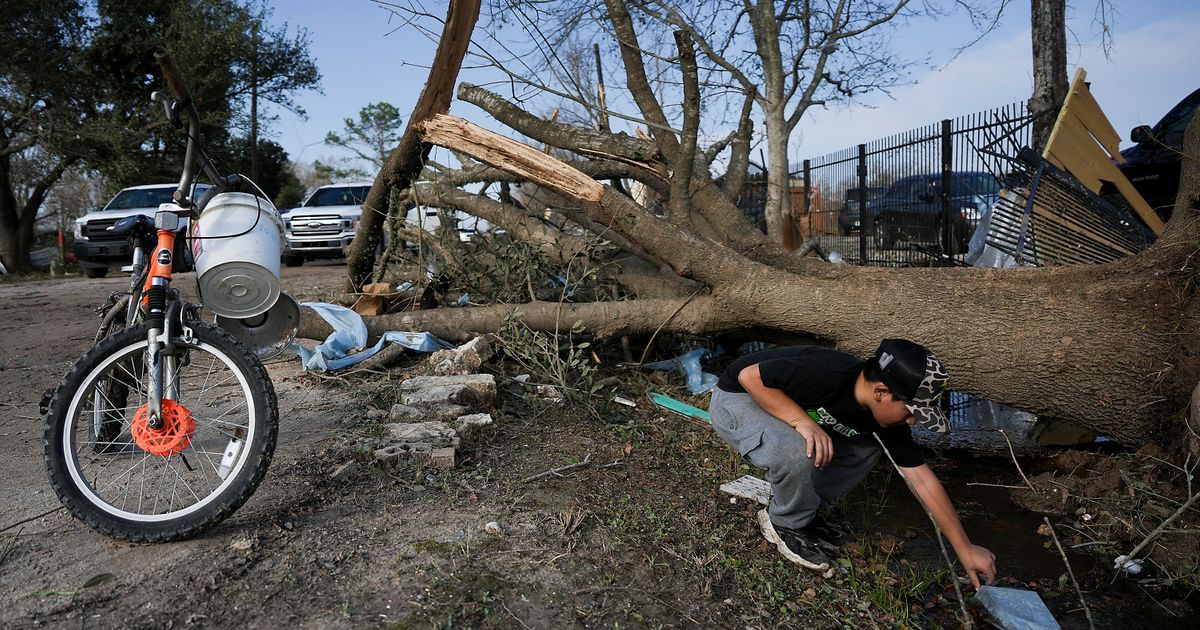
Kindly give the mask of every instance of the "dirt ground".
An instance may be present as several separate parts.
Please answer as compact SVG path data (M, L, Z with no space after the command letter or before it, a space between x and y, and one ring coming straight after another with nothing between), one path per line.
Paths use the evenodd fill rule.
M679 378L605 367L623 383L588 405L558 406L532 397L494 364L502 389L493 424L465 443L453 471L411 464L384 471L370 462L382 426L367 412L391 407L398 381L425 368L416 358L389 372L323 378L302 374L295 358L276 360L268 366L279 397L281 426L275 460L255 496L226 522L194 539L173 544L133 545L96 534L61 511L44 473L38 400L88 347L98 319L91 310L125 280L66 278L0 284L0 448L6 454L0 469L0 627L506 627L954 627L957 602L927 524L898 479L881 470L845 502L846 520L855 530L832 580L797 570L762 540L752 517L758 506L720 493L716 486L750 471L703 426L651 408L643 393L652 388L685 398ZM997 552L1003 585L1037 589L1067 629L1087 626L1059 559L1036 533L1040 517L1016 512L1002 490L967 483L1019 484L1011 463L958 455L935 460L975 541ZM1118 580L1096 561L1071 554L1099 624L1150 628L1195 627L1186 601L1156 601ZM284 270L284 288L303 300L330 294L340 285L345 267L331 263ZM586 459L588 465L532 481L529 476ZM637 401L637 409L611 403L614 393ZM346 474L331 474L347 462L355 462Z

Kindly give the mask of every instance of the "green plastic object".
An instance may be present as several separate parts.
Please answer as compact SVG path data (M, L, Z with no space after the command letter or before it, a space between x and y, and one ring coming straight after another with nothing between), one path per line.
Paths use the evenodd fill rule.
M712 421L709 412L688 404L682 402L660 393L650 392L648 395L653 403L660 407L687 417L702 423L708 424Z

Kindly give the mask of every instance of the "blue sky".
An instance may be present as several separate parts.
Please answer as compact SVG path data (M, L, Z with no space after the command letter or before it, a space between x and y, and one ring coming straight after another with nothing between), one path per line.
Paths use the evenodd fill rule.
M937 67L912 73L915 83L892 90L892 95L872 94L863 105L816 112L801 122L789 153L795 161L939 120L1027 99L1032 88L1028 0L1013 1L996 32L947 64L955 48L971 39L961 18L952 18L914 26L895 35L896 47L915 57L928 55ZM307 121L283 111L273 133L295 161L331 160L341 154L321 143L326 132L341 129L343 118L355 116L360 108L371 102L389 101L408 116L423 85L435 45L370 0L275 0L275 21L308 28L312 42L311 51L323 75L323 95L305 91L297 100L310 114ZM1195 0L1117 0L1113 52L1107 60L1098 46L1099 33L1092 23L1094 0L1075 0L1069 8L1069 77L1079 65L1087 70L1092 90L1120 134L1126 138L1131 126L1154 123L1173 105L1200 85L1196 62L1200 57L1200 3ZM451 111L495 128L476 108L455 103ZM481 84L490 77L467 70L459 78ZM429 12L445 15L444 3L433 1L424 3Z

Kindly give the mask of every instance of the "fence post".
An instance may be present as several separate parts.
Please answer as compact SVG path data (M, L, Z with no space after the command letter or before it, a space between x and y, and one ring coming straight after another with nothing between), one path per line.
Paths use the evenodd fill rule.
M805 159L802 164L803 180L803 221L807 221L808 226L807 235L810 238L814 236L812 228L813 222L811 212L811 182L810 159ZM796 244L801 245L806 233L802 226L798 225L801 237L801 241ZM789 196L790 194L790 185L789 187Z
M866 144L858 144L858 153L857 171L858 181L859 247L859 265L867 265L867 232L873 232L873 216L867 212L867 183Z
M954 210L952 206L953 162L952 121L944 118L941 122L941 184L942 222L942 250L946 255L958 250L958 243L952 243L953 234L952 225L952 214Z

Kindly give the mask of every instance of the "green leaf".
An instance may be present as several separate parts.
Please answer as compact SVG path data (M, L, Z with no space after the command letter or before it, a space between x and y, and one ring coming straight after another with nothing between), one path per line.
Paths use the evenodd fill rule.
M110 573L101 573L92 577L83 584L83 588L88 588L100 585L106 583L115 579L115 575Z

